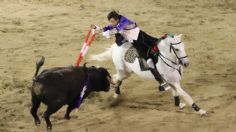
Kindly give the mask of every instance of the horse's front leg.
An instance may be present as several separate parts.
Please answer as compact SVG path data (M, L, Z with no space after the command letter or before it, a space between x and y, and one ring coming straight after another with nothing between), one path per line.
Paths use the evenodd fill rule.
M205 115L208 113L206 111L202 109L193 101L192 97L188 94L181 88L180 83L177 83L173 84L173 85L178 94L185 100L188 105L192 107L195 111L201 115Z
M180 102L180 98L178 93L175 89L171 88L172 94L174 98L174 104L175 106L181 108L179 109L183 109L186 105L185 103Z
M113 98L118 98L121 93L120 91L120 87L122 83L122 81L120 80L116 80L115 83L116 83L114 87L115 88L115 92L114 93Z

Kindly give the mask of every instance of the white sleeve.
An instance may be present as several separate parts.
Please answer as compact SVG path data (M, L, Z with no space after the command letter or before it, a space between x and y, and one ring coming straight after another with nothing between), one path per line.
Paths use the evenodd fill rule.
M110 30L108 30L104 32L103 31L102 35L107 38L110 38Z

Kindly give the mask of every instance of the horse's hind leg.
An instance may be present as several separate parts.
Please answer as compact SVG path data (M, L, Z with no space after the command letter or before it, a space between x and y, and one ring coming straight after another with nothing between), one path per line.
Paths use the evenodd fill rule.
M114 86L115 88L115 92L113 98L118 98L121 93L120 91L120 87L122 83L122 81L129 77L131 74L131 73L124 71L118 70L116 76L115 81L116 85Z
M37 114L37 111L40 105L41 101L37 98L35 94L32 93L32 101L31 99L32 103L31 111L30 111L34 119L36 125L39 125L40 124L40 120Z
M180 83L176 83L173 85L178 94L184 99L189 106L192 106L193 109L201 115L206 115L206 111L202 109L197 105L196 106L196 102L195 104L191 96L188 94L181 88Z

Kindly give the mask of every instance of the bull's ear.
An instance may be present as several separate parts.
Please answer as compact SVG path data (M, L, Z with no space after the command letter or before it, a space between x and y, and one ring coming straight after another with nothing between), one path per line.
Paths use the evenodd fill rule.
M107 76L107 80L113 85L115 85L115 83L111 77L109 76Z
M84 68L86 68L87 63L86 61L83 65Z

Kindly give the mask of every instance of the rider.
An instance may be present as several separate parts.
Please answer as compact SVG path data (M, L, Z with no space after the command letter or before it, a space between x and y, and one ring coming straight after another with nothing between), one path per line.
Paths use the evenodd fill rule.
M163 91L169 87L169 85L165 82L160 74L157 69L155 65L157 61L157 56L154 54L158 52L157 43L158 39L149 35L140 29L136 23L128 19L122 15L115 11L111 11L107 16L108 21L110 21L111 25L106 26L101 29L103 33L108 31L108 32L112 30L114 34L114 28L115 30L115 35L116 39L115 41L118 46L119 46L128 41L132 43L133 45L137 50L140 56L147 60L148 65L151 72L154 76L156 80L160 83L159 90ZM98 28L98 26L92 25L91 24L91 28ZM150 54L147 55L147 53L150 48Z

